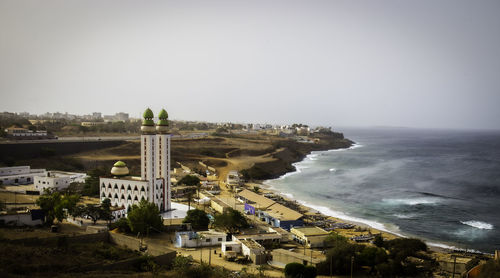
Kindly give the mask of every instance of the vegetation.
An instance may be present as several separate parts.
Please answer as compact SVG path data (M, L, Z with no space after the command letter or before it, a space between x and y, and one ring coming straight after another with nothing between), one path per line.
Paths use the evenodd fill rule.
M498 260L489 260L487 263L482 266L480 274L477 278L500 278L500 261Z
M40 196L36 202L37 205L44 211L45 215L45 220L47 224L52 225L54 220L56 219L60 222L67 217L67 213L73 214L77 204L81 196L74 194L75 195L63 194L57 192L46 190L44 195Z
M313 278L317 276L317 272L316 267L312 266L306 266L302 264L298 263L290 263L285 266L284 272L286 278Z
M160 215L158 207L153 203L151 203L143 199L138 205L133 204L129 213L128 211L128 223L132 232L136 234L139 233L148 235L151 230L159 232L163 229L163 221Z
M87 217L91 218L94 224L99 220L103 220L110 221L112 220L112 216L110 208L111 204L110 200L106 198L107 199L103 200L101 205L88 204L84 205L78 205L73 211L72 215L76 217L76 216L83 217Z
M354 272L360 271L363 266L368 268L369 274L385 277L403 276L406 277L423 276L430 275L435 266L435 262L421 251L426 251L427 247L425 243L417 239L398 238L390 241L384 241L380 238L375 240L378 246L374 247L351 243L345 238L337 234L332 234L326 241L327 245L332 247L327 252L327 260L318 266L318 272L324 275L329 275L331 270L334 274L343 275L349 274L351 269L351 259L353 263L352 267ZM417 265L411 258L423 259L421 264Z
M177 184L179 185L183 185L192 186L197 185L200 183L200 179L196 176L192 175L186 175L180 180L179 180Z
M85 181L83 189L82 194L86 196L99 197L99 183L100 177L106 175L107 171L101 168L97 168L90 170L87 174L88 176Z
M196 230L207 230L209 225L210 221L207 215L203 210L195 209L194 210L190 210L187 212L187 216L184 218L183 223L190 223L192 228Z
M245 268L238 272L231 271L227 269L221 267L215 266L211 266L205 263L198 264L194 263L191 257L177 256L174 260L172 267L176 277L183 278L225 278L229 277L250 278L264 278L268 277L261 270L259 274L252 274L247 272Z
M231 208L227 208L229 209L222 214L216 215L213 223L214 227L221 229L231 234L238 233L241 229L246 228L249 226L247 219L240 211L235 210Z

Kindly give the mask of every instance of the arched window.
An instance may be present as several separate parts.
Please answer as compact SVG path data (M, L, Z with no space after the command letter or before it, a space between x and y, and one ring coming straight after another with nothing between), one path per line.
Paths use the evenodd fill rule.
M135 185L134 190L135 191L137 191L138 190L137 185Z
M141 201L145 200L144 196L142 196L141 199Z
M125 188L123 184L121 186L122 191L123 190L125 189Z
M114 198L116 198L117 200L118 196L115 192Z
M129 195L128 194L127 200L131 200L131 196Z
M124 198L126 197L122 194L120 198L120 200L126 199Z
M110 189L112 188L111 183L108 184L108 185L109 190Z
M102 188L105 188L106 187L104 182L103 184L102 182Z
M131 186L129 185L128 184L127 190L131 190Z
M108 195L108 199L109 197L111 200L112 196L110 192Z
M144 192L145 190L143 186L141 188L141 192Z
M118 189L118 187L116 183L115 182L114 189Z
M134 198L134 201L138 201L138 199L136 195Z
M102 193L102 197L104 197L105 199L106 196L104 192Z

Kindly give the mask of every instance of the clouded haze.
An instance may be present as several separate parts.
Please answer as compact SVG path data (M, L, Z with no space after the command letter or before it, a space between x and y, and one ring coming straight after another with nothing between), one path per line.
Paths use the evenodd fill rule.
M191 120L283 123L301 122L312 124L355 126L387 125L396 126L464 128L500 128L500 1L429 0L425 1L275 1L271 0L253 1L89 1L37 1L1 0L0 8L0 110L36 113L60 111L81 114L100 111L106 114L124 111L137 118L147 105L156 111L165 106L172 118Z

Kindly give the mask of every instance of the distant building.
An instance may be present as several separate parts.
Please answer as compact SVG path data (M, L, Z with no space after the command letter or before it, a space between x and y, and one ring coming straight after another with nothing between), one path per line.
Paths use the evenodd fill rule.
M233 170L228 172L226 179L226 186L229 188L236 188L240 186L241 185L239 175L237 171Z
M324 247L324 243L325 239L329 236L328 232L316 226L310 227L294 227L289 230L293 236L293 240L298 242L301 244L305 245L310 248L320 247Z
M93 121L91 122L81 122L81 126L91 127L92 126L104 125L107 123L103 122L97 122Z
M240 256L244 257L252 262L257 265L264 264L267 262L267 256L265 252L265 248L252 238L237 238L233 235L232 241L227 242L223 242L221 246L221 251L226 259L236 258Z
M121 161L116 162L111 170L112 178L100 178L100 195L101 199L110 198L112 206L122 206L128 209L131 206L138 203L143 199L156 204L161 212L171 210L170 150L171 142L171 136L168 132L168 113L163 109L158 116L159 120L155 127L153 112L148 108L143 115L144 119L141 128L142 133L141 138L141 177L135 177L129 176L129 171L125 163Z
M127 113L120 112L113 115L104 115L103 118L105 122L124 122L129 121L129 114Z
M212 230L210 231L205 231L197 232L193 231L175 232L175 246L179 248L190 248L197 247L216 246L220 246L224 242L226 242L226 234L221 232L217 232Z
M21 128L12 127L5 129L8 138L20 140L25 139L44 139L48 138L48 134L47 131L33 131L25 128Z
M0 185L21 185L32 184L36 176L42 176L46 175L46 169L31 169L30 166L16 166L14 167L6 167L0 168Z
M44 220L45 215L42 210L38 210L32 209L34 210L30 210L21 212L4 212L0 213L0 226L8 225L11 226L33 226L42 225Z
M58 171L48 171L45 176L35 176L34 183L35 189L41 193L43 193L45 189L50 189L59 191L68 187L71 183L75 182L79 182L81 183L85 182L85 178L88 176L84 173L77 173Z

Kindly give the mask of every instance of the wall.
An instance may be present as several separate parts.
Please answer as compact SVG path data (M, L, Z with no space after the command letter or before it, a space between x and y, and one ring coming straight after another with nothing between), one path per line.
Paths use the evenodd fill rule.
M141 240L137 238L130 236L109 232L109 241L117 245L124 246L130 249L138 251L140 250ZM146 241L143 241L142 245L147 247L147 252L149 255L156 256L173 253L175 258L176 251L164 246L156 244L150 244Z
M32 217L30 213L21 213L23 214L1 215L0 216L0 220L3 220L5 225L10 225L8 222L13 223L17 226L34 226L43 224L42 219L32 220Z

